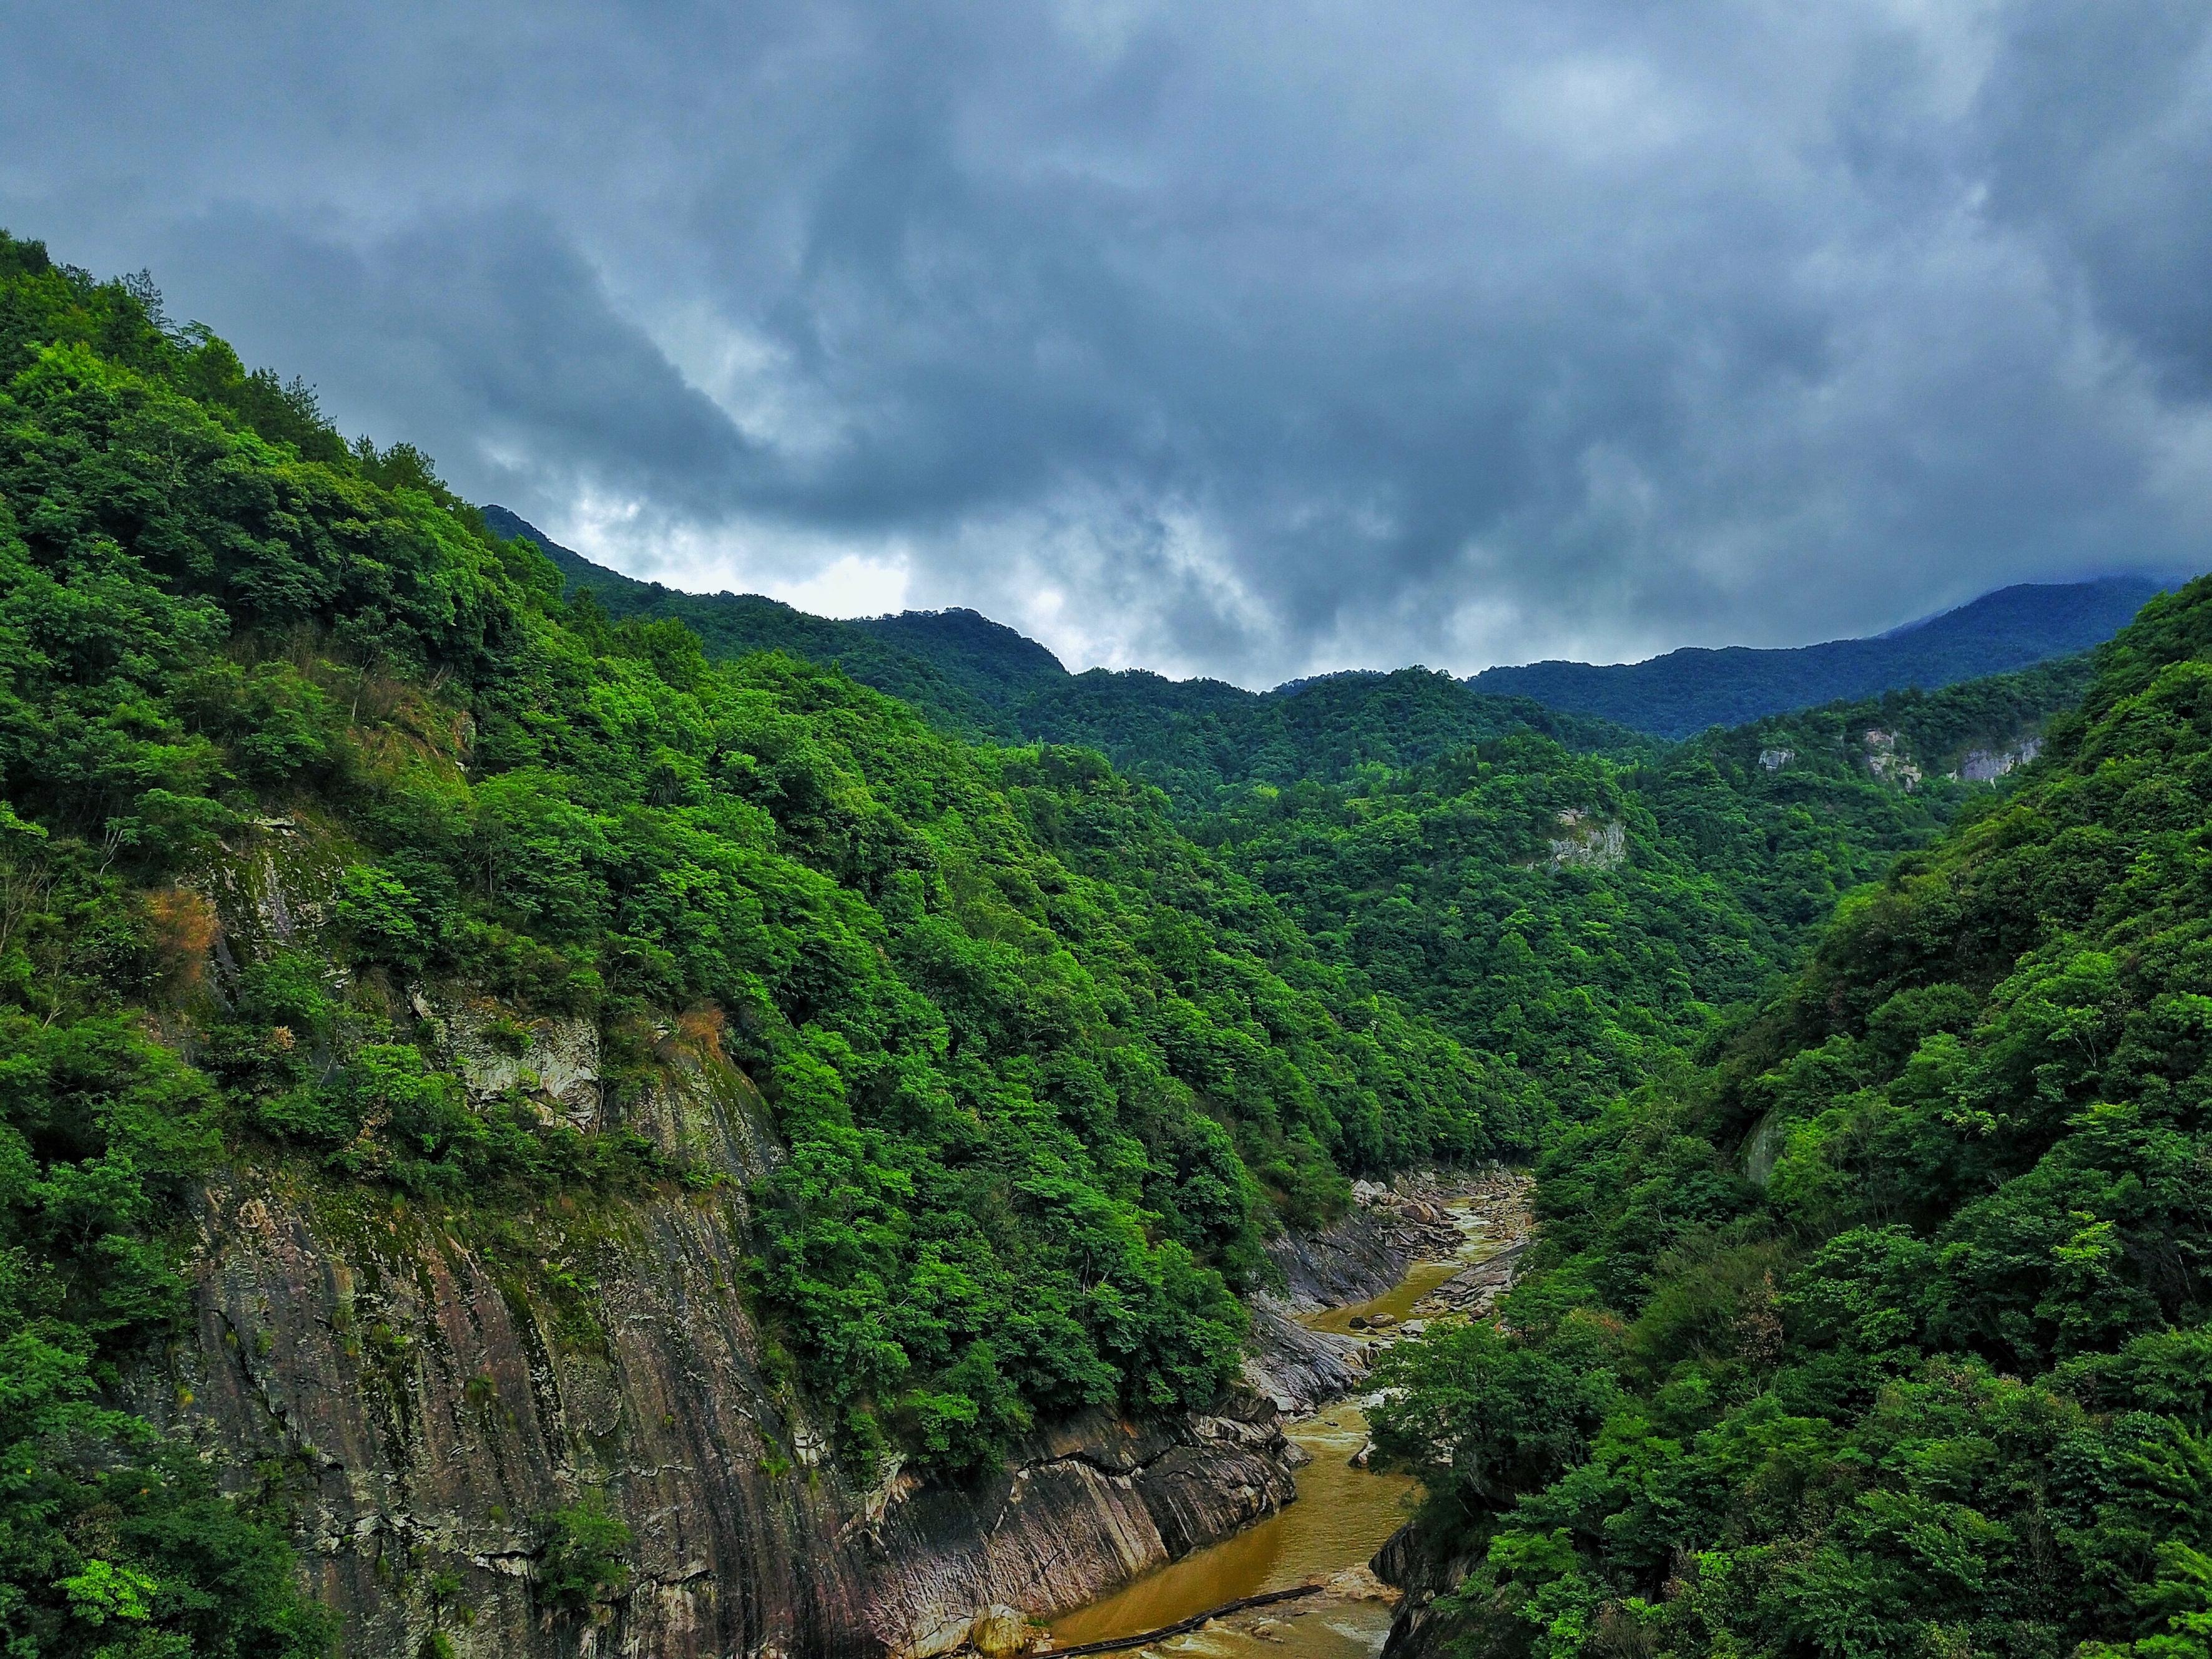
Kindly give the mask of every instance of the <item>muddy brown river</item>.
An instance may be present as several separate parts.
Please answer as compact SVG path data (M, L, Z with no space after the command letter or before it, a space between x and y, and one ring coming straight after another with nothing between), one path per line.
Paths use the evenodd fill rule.
M1134 1581L1111 1596L1063 1616L1050 1625L1053 1645L1060 1648L1158 1629L1243 1597L1362 1566L1409 1515L1419 1489L1411 1477L1353 1468L1349 1461L1367 1441L1366 1422L1358 1401L1348 1399L1286 1426L1286 1433L1311 1456L1296 1474L1297 1499L1268 1519ZM1295 1656L1298 1659L1370 1659L1383 1645L1394 1608L1383 1601L1348 1601L1324 1596L1284 1605L1173 1638L1131 1653L1229 1656ZM1319 1330L1349 1332L1354 1316L1408 1318L1424 1297L1463 1267L1495 1251L1497 1243L1473 1232L1456 1259L1416 1264L1398 1285L1371 1301L1301 1316L1301 1323Z

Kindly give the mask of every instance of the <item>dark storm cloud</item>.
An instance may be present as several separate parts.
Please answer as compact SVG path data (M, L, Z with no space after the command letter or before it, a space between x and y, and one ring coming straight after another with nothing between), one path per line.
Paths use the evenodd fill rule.
M1035 631L1070 656L1267 680L1329 666L1637 654L1686 642L1790 641L1878 627L2002 582L2124 566L2202 566L2212 518L2212 34L2203 7L2130 0L2069 5L1489 3L1427 7L1170 6L1072 0L1056 6L347 9L340 13L20 9L0 61L0 217L88 264L156 268L178 312L206 318L255 358L307 374L344 425L423 443L454 480L627 566L694 586L759 586L829 609L968 602Z

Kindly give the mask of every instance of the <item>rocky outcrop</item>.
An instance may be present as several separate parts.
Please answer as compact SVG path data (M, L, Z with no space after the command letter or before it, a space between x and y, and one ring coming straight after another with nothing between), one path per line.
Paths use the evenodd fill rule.
M978 1614L1000 1602L1044 1615L1080 1606L1133 1577L1270 1514L1294 1495L1288 1451L1272 1405L1249 1395L1232 1402L1229 1414L1140 1426L1101 1416L1081 1419L1041 1434L1008 1468L979 1488L915 1487L860 1535L872 1628L901 1632L890 1650L919 1659L960 1647Z
M1243 1367L1245 1384L1285 1415L1300 1416L1358 1389L1364 1374L1362 1340L1353 1335L1312 1331L1297 1322L1280 1301L1262 1293L1249 1299L1252 1323L1250 1351Z
M1382 1659L1447 1659L1457 1632L1456 1622L1434 1605L1437 1597L1457 1585L1480 1562L1475 1555L1438 1555L1431 1549L1418 1521L1400 1528L1373 1557L1369 1565L1376 1578L1401 1593L1382 1654Z
M1525 1238L1503 1243L1496 1251L1463 1268L1425 1296L1418 1310L1423 1319L1451 1314L1480 1317L1491 1313L1499 1298L1510 1285L1528 1243Z
M399 1203L349 1209L359 1199L277 1177L241 1176L204 1195L193 1342L173 1357L169 1417L234 1475L281 1471L317 1590L343 1618L349 1654L411 1656L436 1626L464 1653L827 1651L853 1649L867 1588L854 1564L822 1548L842 1519L836 1483L792 1477L804 1423L781 1403L735 1288L742 1256L732 1216L720 1204L624 1204L569 1225L504 1223L483 1231ZM581 1615L539 1605L532 1572L549 1517L595 1493L632 1529L632 1586L617 1604Z
M1285 1414L1301 1415L1359 1388L1365 1369L1365 1342L1360 1336L1308 1329L1293 1316L1371 1299L1397 1285L1414 1262L1450 1256L1462 1243L1462 1224L1451 1211L1475 1178L1405 1174L1389 1184L1355 1183L1353 1207L1340 1221L1317 1235L1283 1235L1267 1244L1268 1256L1283 1277L1280 1293L1260 1293L1249 1299L1252 1318L1251 1350L1243 1371L1247 1384Z
M529 1226L508 1220L485 1232L398 1203L350 1210L311 1182L241 1175L203 1195L193 1335L141 1404L191 1435L240 1483L279 1476L296 1509L301 1545L322 1596L345 1617L349 1654L412 1656L436 1627L464 1654L938 1654L962 1645L994 1604L1048 1614L1091 1600L1129 1577L1267 1515L1291 1497L1291 1456L1269 1402L1240 1396L1219 1415L1141 1426L1098 1414L1042 1432L992 1480L953 1487L896 1474L875 1492L854 1492L822 1458L801 1405L780 1384L738 1294L743 1220L726 1202L641 1202ZM542 1606L532 1577L548 1517L594 1493L631 1529L633 1583L616 1603L582 1614Z
M1461 1244L1461 1229L1449 1211L1457 1192L1432 1173L1403 1175L1389 1185L1364 1181L1354 1184L1352 1208L1340 1222L1316 1235L1284 1234L1267 1244L1267 1254L1285 1281L1279 1301L1291 1311L1304 1312L1369 1299L1395 1286L1413 1262L1449 1255Z
M1375 1299L1400 1281L1417 1261L1443 1261L1463 1249L1469 1225L1483 1230L1519 1213L1525 1178L1502 1169L1454 1175L1413 1172L1390 1181L1353 1181L1351 1210L1333 1227L1306 1238L1288 1233L1267 1244L1267 1254L1284 1276L1282 1294L1252 1296L1252 1353L1245 1362L1245 1382L1289 1415L1301 1415L1362 1388L1372 1341L1369 1335L1310 1330L1293 1317ZM1474 1305L1472 1292L1438 1312ZM1483 1269L1470 1268L1443 1287L1445 1291ZM1495 1283L1503 1284L1511 1268L1495 1268Z
M2043 745L2040 736L2028 736L1995 748L1975 748L1966 753L1953 777L1966 782L1993 782L2039 757Z
M1901 743L1898 734L1881 728L1869 728L1863 732L1862 741L1866 763L1872 776L1880 780L1894 784L1907 792L1916 790L1924 778L1922 768Z
M1626 857L1626 829L1620 820L1599 820L1576 808L1560 812L1555 820L1561 834L1549 839L1550 863L1553 869L1578 868L1608 869L1619 865Z
M316 1591L342 1617L346 1654L415 1659L434 1632L465 1656L906 1656L1020 1650L1029 1615L1060 1612L1269 1513L1292 1497L1293 1451L1266 1396L1242 1391L1212 1414L1139 1425L1101 1414L1043 1428L989 1480L951 1486L893 1468L861 1491L825 1456L826 1438L746 1306L747 1190L781 1157L765 1101L720 1047L720 1015L706 1008L622 1034L626 1081L618 1104L602 1072L609 1035L582 1019L525 1015L465 986L378 984L351 987L460 1079L471 1100L518 1100L549 1120L639 1132L683 1166L724 1179L613 1197L578 1194L520 1207L418 1201L281 1163L231 1170L197 1194L189 1323L161 1363L131 1381L131 1404L198 1445L234 1487L268 1490L288 1502ZM345 850L310 821L264 823L192 884L219 926L208 948L220 985L274 948L319 949ZM554 1606L541 1594L536 1566L562 1511L601 1505L629 1529L627 1589L602 1605Z

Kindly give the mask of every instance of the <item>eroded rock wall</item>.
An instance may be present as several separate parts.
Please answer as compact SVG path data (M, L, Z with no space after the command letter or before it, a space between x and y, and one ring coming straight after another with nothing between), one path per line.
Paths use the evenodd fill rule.
M1216 1416L1140 1426L1100 1414L1042 1432L996 1480L957 1489L896 1475L875 1492L854 1492L821 1457L802 1404L781 1384L738 1293L745 1233L736 1202L724 1195L617 1202L484 1226L283 1173L237 1172L201 1196L192 1337L143 1389L149 1414L192 1435L238 1484L275 1480L287 1491L318 1592L345 1619L345 1652L412 1659L434 1628L465 1655L922 1655L951 1650L995 1603L1043 1615L1085 1602L1134 1575L1268 1514L1291 1497L1291 1458L1270 1402L1246 1395ZM635 1577L629 1594L589 1615L545 1606L534 1582L545 1516L594 1492L630 1528Z
M130 1390L140 1411L196 1442L231 1484L281 1492L319 1595L342 1616L347 1655L417 1659L434 1632L469 1656L920 1656L951 1650L982 1632L1003 1644L1008 1607L1045 1615L1095 1598L1132 1576L1266 1515L1291 1497L1291 1455L1269 1401L1248 1393L1212 1415L1142 1426L1100 1414L1041 1432L994 1480L954 1488L894 1471L873 1491L856 1491L823 1453L826 1442L745 1306L746 1192L781 1156L766 1102L720 1048L719 1015L698 1009L651 1032L650 1087L638 1087L637 1032L619 1105L603 1075L604 1035L586 1020L528 1015L463 985L358 986L477 1100L506 1098L583 1129L633 1129L687 1167L729 1178L696 1194L671 1186L621 1199L576 1195L522 1206L427 1203L277 1159L228 1170L196 1196L189 1327ZM343 851L324 826L286 819L256 826L196 884L222 923L208 965L218 986L273 949L318 952ZM549 1605L538 1571L550 1515L589 1499L619 1517L629 1532L628 1591L584 1609Z

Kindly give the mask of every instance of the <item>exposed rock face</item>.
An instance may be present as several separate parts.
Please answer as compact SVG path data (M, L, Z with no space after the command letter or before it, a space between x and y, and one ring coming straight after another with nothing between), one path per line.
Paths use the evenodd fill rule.
M435 1625L465 1654L935 1654L961 1645L994 1603L1047 1614L1085 1602L1131 1577L1270 1513L1292 1495L1288 1451L1269 1402L1248 1396L1221 1416L1140 1426L1096 1415L1042 1433L1006 1472L978 1487L949 1488L896 1477L875 1495L851 1492L828 1466L807 1467L811 1437L800 1406L774 1382L737 1291L743 1232L733 1208L719 1201L617 1205L585 1222L478 1240L395 1205L347 1214L310 1184L242 1176L204 1197L195 1341L144 1389L143 1408L192 1433L242 1481L255 1466L283 1468L319 1591L345 1616L349 1654L410 1656ZM634 1587L597 1625L538 1606L530 1578L545 1515L598 1491L634 1533ZM441 1595L431 1582L441 1571L459 1583Z
M636 1205L597 1218L588 1235L536 1229L493 1247L394 1206L348 1214L314 1187L246 1176L205 1195L194 1347L175 1358L176 1418L231 1468L283 1467L319 1592L344 1616L348 1653L410 1655L438 1621L465 1653L560 1653L592 1641L611 1650L701 1655L774 1647L827 1650L862 1598L853 1569L816 1547L836 1528L835 1491L778 1477L773 1459L788 1447L793 1426L775 1409L757 1340L732 1289L739 1256L728 1215L714 1206ZM635 1586L603 1629L537 1607L529 1578L544 1515L599 1490L635 1532ZM459 1590L434 1595L432 1574L458 1577Z
M1325 1402L1357 1390L1365 1371L1358 1337L1310 1330L1297 1323L1277 1299L1263 1294L1251 1298L1252 1349L1243 1367L1245 1383L1285 1415L1306 1415Z
M440 1018L419 990L410 998L416 1014L434 1022L472 1099L481 1102L513 1090L538 1099L550 1116L556 1113L581 1131L595 1128L600 1118L600 1052L598 1030L588 1020L554 1017L520 1020L489 1000L455 1003Z
M1626 857L1626 826L1620 820L1597 820L1578 810L1571 809L1559 813L1556 821L1562 834L1549 840L1551 866L1555 869L1581 867L1605 869L1617 866Z
M1970 782L1990 782L2038 758L2043 747L2040 736L2027 736L1996 749L1976 748L1966 753L1954 777Z
M1317 1236L1285 1235L1268 1243L1268 1255L1285 1276L1283 1294L1251 1296L1252 1351L1244 1365L1245 1382L1285 1414L1300 1415L1358 1388L1364 1372L1364 1344L1357 1336L1309 1330L1291 1315L1367 1300L1391 1288L1415 1261L1447 1253L1458 1244L1460 1232L1443 1210L1443 1193L1425 1177L1403 1177L1392 1187L1365 1182L1355 1184L1354 1207L1340 1222Z
M1410 1523L1391 1536L1369 1563L1376 1577L1402 1593L1381 1659L1446 1659L1456 1632L1453 1621L1432 1605L1437 1596L1455 1587L1480 1563L1477 1556L1437 1557L1428 1547L1417 1523Z
M1863 741L1869 770L1877 779L1895 784L1909 793L1917 789L1923 778L1922 768L1901 746L1897 734L1880 728L1869 728L1863 733Z
M1741 1154L1745 1178L1764 1191L1788 1140L1790 1124L1786 1115L1770 1111L1759 1118L1744 1141Z
M1424 1298L1419 1310L1425 1318L1447 1314L1460 1314L1480 1317L1489 1314L1504 1292L1510 1287L1528 1241L1523 1238L1505 1244L1497 1252L1461 1270Z
M1295 1493L1287 1449L1272 1406L1254 1396L1231 1403L1236 1414L1140 1426L1100 1417L1080 1420L1038 1436L1012 1468L979 1489L921 1488L891 1507L882 1522L859 1535L872 1630L899 1630L890 1649L918 1659L961 1646L978 1614L1000 1602L1044 1615L1080 1606L1129 1578L1273 1512Z
M894 1471L872 1492L853 1490L774 1359L740 1294L748 1235L744 1190L781 1156L765 1102L722 1051L711 1010L656 1030L652 1086L622 1105L619 1119L669 1152L734 1178L712 1191L552 1201L517 1211L422 1205L283 1166L234 1170L198 1194L190 1329L131 1390L133 1406L196 1441L233 1485L281 1486L318 1594L343 1616L347 1655L415 1659L433 1629L471 1656L926 1656L968 1646L1004 1654L1021 1649L1030 1614L1060 1612L1269 1513L1293 1496L1291 1449L1267 1396L1240 1393L1213 1415L1138 1425L1101 1414L1042 1429L993 1480L955 1488ZM461 987L366 987L481 1099L506 1094L584 1127L607 1118L599 1032L585 1020L524 1018ZM222 920L213 957L222 978L277 946L314 949L342 861L312 825L272 824L195 884ZM545 1607L533 1582L548 1517L589 1493L599 1497L631 1531L628 1593L586 1614Z
M1283 1236L1267 1246L1285 1281L1283 1295L1251 1297L1253 1348L1243 1369L1246 1383L1286 1414L1301 1415L1363 1386L1370 1344L1368 1337L1308 1329L1291 1315L1369 1300L1395 1287L1416 1262L1449 1258L1463 1243L1462 1225L1451 1208L1472 1200L1479 1213L1518 1202L1520 1178L1495 1172L1445 1180L1427 1172L1401 1175L1389 1184L1354 1183L1354 1208L1343 1220L1318 1236ZM1494 1275L1499 1286L1510 1276L1510 1255Z
M1787 748L1767 748L1761 749L1758 756L1758 763L1762 769L1769 772L1778 772L1795 758L1795 751Z
M1285 1278L1285 1303L1293 1311L1307 1311L1369 1299L1391 1288L1415 1261L1450 1254L1460 1241L1460 1231L1445 1209L1451 1196L1431 1177L1407 1176L1388 1186L1366 1181L1354 1184L1354 1207L1340 1221L1321 1234L1307 1237L1286 1234L1268 1243L1267 1254Z

